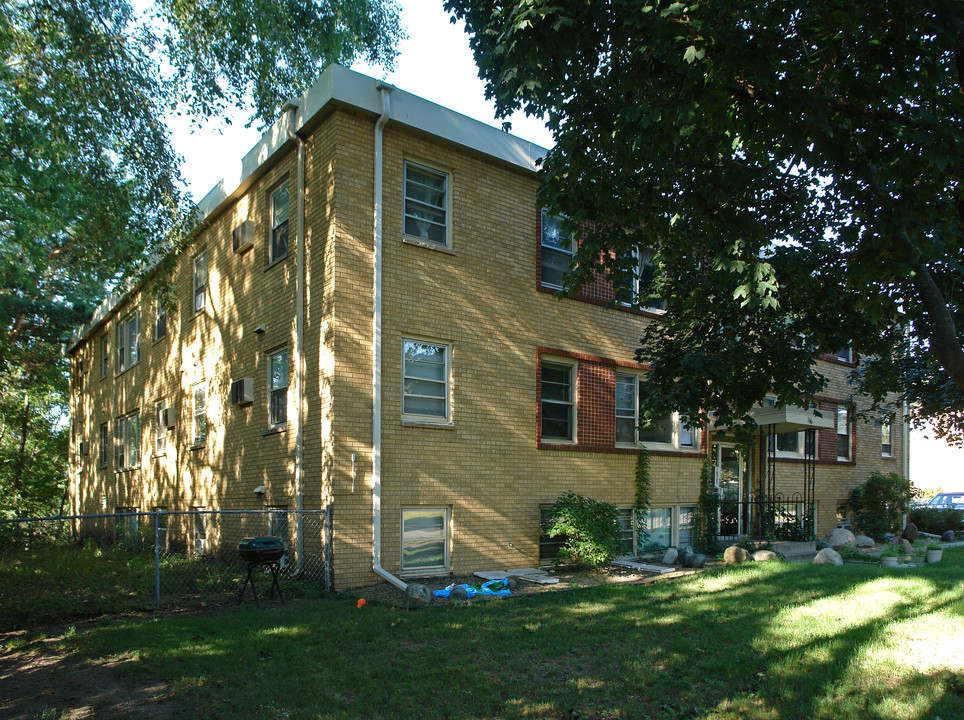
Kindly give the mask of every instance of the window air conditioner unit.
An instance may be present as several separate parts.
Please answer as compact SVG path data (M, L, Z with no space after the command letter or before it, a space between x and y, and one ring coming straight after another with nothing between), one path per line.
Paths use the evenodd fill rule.
M246 220L232 230L233 248L234 252L239 254L245 252L253 247L255 231L254 222L250 220Z
M249 404L253 402L253 385L254 379L250 377L244 377L236 380L232 382L230 395L232 404L239 405Z
M90 446L89 441L80 441L80 454L85 456L89 454Z
M160 423L163 428L173 428L175 425L175 411L173 407L166 407L161 410L160 417Z

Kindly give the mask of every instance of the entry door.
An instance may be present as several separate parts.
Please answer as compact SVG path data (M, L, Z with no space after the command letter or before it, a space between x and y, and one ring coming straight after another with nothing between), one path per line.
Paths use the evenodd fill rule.
M743 497L745 466L743 451L735 445L716 444L715 449L715 476L721 499L719 511L719 535L724 536L742 535L746 532L745 513L740 501Z

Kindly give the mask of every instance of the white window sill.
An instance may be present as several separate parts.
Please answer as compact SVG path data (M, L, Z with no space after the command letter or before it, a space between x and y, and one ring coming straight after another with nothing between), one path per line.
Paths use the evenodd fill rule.
M402 235L402 242L404 243L442 252L447 254L454 255L457 253L448 245L426 240L417 237L406 235Z
M402 570L399 574L399 578L414 578L437 577L450 575L451 571L446 568L438 568L436 569L426 568L424 569Z
M422 418L407 418L403 417L401 423L403 427L415 427L430 428L446 430L454 430L455 426L454 422L441 419L437 420Z

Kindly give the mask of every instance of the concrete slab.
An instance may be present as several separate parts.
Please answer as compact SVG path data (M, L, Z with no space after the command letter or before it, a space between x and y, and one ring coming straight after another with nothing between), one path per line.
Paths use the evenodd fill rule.
M653 573L662 574L674 572L678 569L674 567L660 566L647 564L630 561L617 560L612 562L612 566L625 567Z

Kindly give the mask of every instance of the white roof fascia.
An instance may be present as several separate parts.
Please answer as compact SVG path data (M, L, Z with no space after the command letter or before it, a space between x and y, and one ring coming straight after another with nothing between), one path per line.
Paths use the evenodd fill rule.
M539 159L546 157L547 149L412 94L396 88L392 93L390 121L431 135L528 171L535 172L539 169ZM293 130L297 133L331 102L353 107L377 116L382 112L379 86L385 86L383 82L333 63L325 69L313 85L300 97L290 103L297 106ZM197 204L198 221L194 230L200 229L227 204L240 198L254 182L271 159L290 143L287 114L283 114L267 130L259 141ZM69 352L73 351L126 297L134 286L129 286L124 290L113 293L102 302L89 321L75 331L71 339Z

